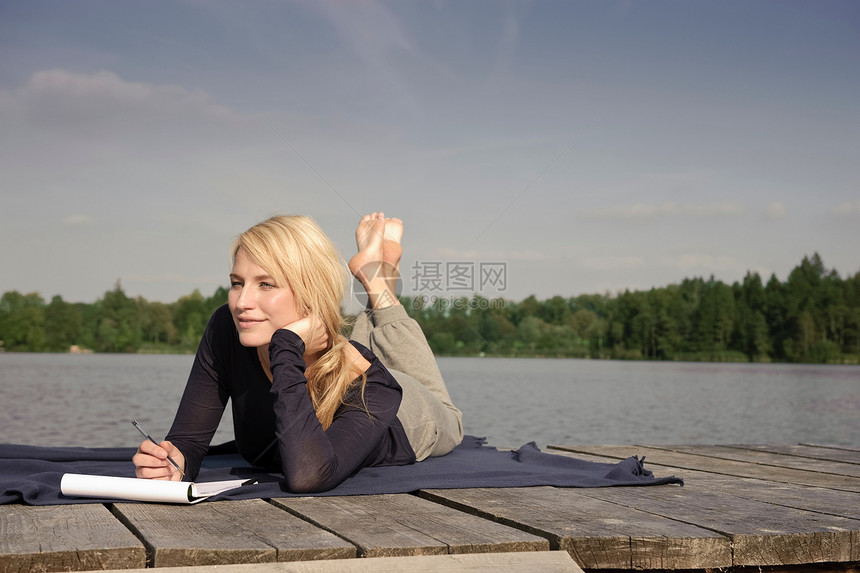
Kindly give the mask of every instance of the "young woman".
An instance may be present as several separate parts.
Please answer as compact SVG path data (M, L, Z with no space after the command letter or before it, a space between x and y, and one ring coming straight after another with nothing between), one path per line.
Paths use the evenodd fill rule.
M462 441L462 414L452 403L432 353L418 324L408 317L393 291L399 275L403 226L399 219L385 219L383 212L363 216L356 231L357 252L347 267L368 292L368 309L356 318L350 341L340 334L344 326L340 306L350 281L336 248L311 219L301 216L276 216L254 226L235 240L229 302L214 313L204 333L171 431L159 446L144 440L133 458L138 478L181 480L195 478L229 398L238 452L253 466L282 469L291 492L313 492L329 490L362 467L406 464L447 453ZM168 456L180 466L179 472L167 461Z

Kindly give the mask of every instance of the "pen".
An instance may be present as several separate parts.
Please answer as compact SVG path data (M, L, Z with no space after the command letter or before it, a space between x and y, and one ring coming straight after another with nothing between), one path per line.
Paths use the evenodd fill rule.
M152 437L143 430L136 420L133 420L132 423L135 428L147 439L156 445L160 445ZM184 477L185 473L173 459L169 455L166 460Z

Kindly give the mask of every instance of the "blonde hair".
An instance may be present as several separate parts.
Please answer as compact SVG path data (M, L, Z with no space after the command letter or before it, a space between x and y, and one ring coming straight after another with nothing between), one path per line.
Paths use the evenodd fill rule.
M278 215L259 223L240 235L233 244L231 254L234 262L239 249L243 250L280 285L288 285L292 291L299 316L304 317L312 313L319 319L328 336L328 345L318 360L306 370L307 388L318 418L324 428L328 428L356 376L352 369L349 341L342 334L345 324L340 305L350 282L346 264L331 241L310 217L297 215ZM361 373L359 382L363 391L367 375Z

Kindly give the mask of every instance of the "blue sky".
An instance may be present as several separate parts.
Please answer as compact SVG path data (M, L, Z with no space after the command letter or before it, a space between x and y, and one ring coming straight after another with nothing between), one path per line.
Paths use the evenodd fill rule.
M783 279L802 257L817 252L844 277L860 269L860 3L828 1L360 2L191 1L0 1L0 293L12 289L92 303L119 279L129 295L170 302L198 287L205 295L226 284L228 244L239 232L273 213L311 214L350 257L359 215L379 209L406 221L406 292L433 263L505 263L507 286L475 284L481 294L516 299L652 288L697 276L739 281L748 269Z

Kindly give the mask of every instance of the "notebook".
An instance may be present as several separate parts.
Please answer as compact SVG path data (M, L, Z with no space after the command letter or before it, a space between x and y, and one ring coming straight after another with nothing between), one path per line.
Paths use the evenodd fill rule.
M124 500L169 503L186 504L197 503L217 494L243 486L252 484L257 481L244 479L198 483L93 475L65 473L61 480L61 492L66 496L120 499Z

